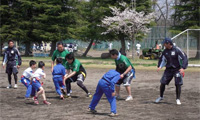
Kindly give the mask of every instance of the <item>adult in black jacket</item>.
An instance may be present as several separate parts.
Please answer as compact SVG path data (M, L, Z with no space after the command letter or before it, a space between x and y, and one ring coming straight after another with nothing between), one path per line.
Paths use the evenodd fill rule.
M11 77L12 73L14 75L15 83L14 88L17 88L17 78L18 70L21 64L21 57L19 52L14 46L14 41L10 40L8 42L8 48L5 50L3 60L3 67L4 69L6 64L6 72L8 75L9 86L6 88L12 88L11 81Z
M179 106L181 104L180 99L181 89L181 85L183 85L184 70L187 68L188 64L188 60L186 54L179 48L175 46L173 46L172 40L169 38L165 38L165 39L163 42L165 49L162 53L162 55L161 55L158 63L158 67L157 72L163 67L165 66L166 68L162 77L160 81L161 82L160 89L160 97L156 99L155 103L161 102L159 101L163 100L163 96L165 89L165 85L168 85L173 78L173 77L175 78L176 94L176 101Z

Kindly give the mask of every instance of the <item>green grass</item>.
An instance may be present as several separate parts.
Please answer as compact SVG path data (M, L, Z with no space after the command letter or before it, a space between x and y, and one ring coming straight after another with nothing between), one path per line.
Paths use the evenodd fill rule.
M78 57L76 58L80 60L82 64L87 65L95 65L93 64L102 65L115 65L115 63L113 59L102 59L99 57ZM143 67L157 66L158 60L145 60L137 58L136 57L133 61L133 59L129 58L131 62L135 66L145 66ZM52 63L51 62L51 57L22 57L23 63L23 64L27 63L27 65L30 60L34 60L38 62L39 61L43 61L48 64ZM200 64L200 60L194 59L189 59L189 64ZM3 58L1 57L0 57L1 60Z

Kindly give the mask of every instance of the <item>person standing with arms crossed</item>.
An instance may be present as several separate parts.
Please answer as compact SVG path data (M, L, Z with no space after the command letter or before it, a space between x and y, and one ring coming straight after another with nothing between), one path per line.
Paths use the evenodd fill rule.
M181 105L180 98L181 91L181 87L183 84L184 70L187 68L188 64L188 60L186 54L179 48L173 45L172 40L169 38L165 38L164 42L163 40L164 47L165 45L165 50L163 51L158 63L157 73L158 72L159 72L161 68L165 66L166 68L162 77L160 81L161 82L160 89L160 97L157 98L155 102L158 103L162 100L163 100L163 96L165 89L165 85L168 85L173 78L173 77L175 78L176 94L176 99L177 105Z
M15 83L14 88L16 89L18 87L17 84L18 77L17 76L19 67L20 69L21 61L21 57L19 52L17 48L14 47L14 42L13 40L9 40L8 43L8 47L5 51L3 59L3 68L4 70L6 64L6 72L8 75L8 80L9 84L7 88L10 89L8 88L12 88L11 82L12 76L11 78L12 73L14 75Z

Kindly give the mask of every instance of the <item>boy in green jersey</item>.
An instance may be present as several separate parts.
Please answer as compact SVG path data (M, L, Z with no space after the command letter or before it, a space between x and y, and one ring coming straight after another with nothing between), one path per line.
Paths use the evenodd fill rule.
M71 86L71 82L77 82L77 85L80 87L86 92L87 96L88 97L92 97L92 96L87 89L83 83L86 77L86 72L84 68L80 62L79 60L75 59L73 53L68 53L70 54L66 55L66 59L67 61L65 65L65 66L67 70L67 74L65 75L65 79L63 80L63 84L65 84L66 82L67 96L69 98L71 98L70 94ZM70 69L73 72L71 73L70 74Z
M62 42L58 42L60 43L57 43L57 50L54 51L52 57L51 71L53 72L54 62L56 58L62 58L63 62L62 61L63 65L64 65L66 61L65 58L66 55L70 53L68 50L65 50Z
M120 76L122 79L119 80L116 86L116 95L118 100L120 98L119 94L120 88L120 84L121 86L122 82L125 87L128 94L128 96L125 101L128 101L133 100L131 93L131 86L130 88L131 81L133 78L134 76L135 78L135 70L132 64L127 57L123 55L115 49L111 50L110 49L110 54L112 59L115 59L116 68L120 63L124 63L126 67L124 68L126 68Z

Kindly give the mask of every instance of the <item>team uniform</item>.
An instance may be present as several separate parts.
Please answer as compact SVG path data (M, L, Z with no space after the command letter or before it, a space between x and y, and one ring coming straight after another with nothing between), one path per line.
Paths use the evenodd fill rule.
M67 94L69 94L71 89L71 82L76 82L77 80L77 85L83 89L88 95L89 93L87 89L83 84L84 81L86 77L86 72L84 68L80 62L79 60L75 59L74 60L72 64L69 64L67 61L65 66L67 70L76 71L76 74L70 78L66 80Z
M36 92L34 88L33 88L31 83L30 85L30 79L33 75L33 71L31 67L28 68L24 71L22 76L21 77L21 83L24 84L27 89L25 97L27 98L31 96L29 95L34 96L35 96L35 92Z
M158 67L162 68L162 67L166 66L166 68L162 77L160 81L162 83L160 84L168 85L174 76L175 80L175 85L183 85L183 79L182 81L183 76L179 71L181 68L186 69L188 65L188 61L187 57L183 51L182 53L182 50L180 48L173 46L172 49L165 49L162 54L160 58L159 57Z
M66 73L65 68L62 64L56 64L58 65L54 66L53 73L52 71L53 79L56 91L61 97L62 93L60 89L61 88L63 88L64 90L65 87L63 83L63 77L64 77Z
M21 57L19 52L15 47L11 48L9 47L5 50L3 60L3 65L7 64L6 65L6 72L8 75L8 80L11 88L11 77L12 73L14 75L15 83L16 85L17 83L17 77L18 71L17 66L19 65L20 67L21 63Z
M62 58L63 62L62 63L64 66L66 62L65 57L68 53L69 55L69 51L67 50L65 50L61 52L57 50L56 49L53 53L52 57L52 61L55 61L56 58Z
M117 83L118 87L119 86L123 83L124 86L130 86L131 82L132 79L135 78L135 70L133 66L129 60L126 56L122 55L121 54L120 52L117 59L115 59L115 63L117 67L120 63L124 63L126 67L126 69L130 66L132 66L131 72L130 70L126 75L125 75L123 79L120 79Z
M103 92L106 96L110 104L111 108L111 113L115 113L115 114L117 113L116 108L116 97L114 96L112 96L112 94L115 90L115 85L118 81L120 78L120 73L118 73L118 72L114 70L111 70L109 71L105 74L104 75L99 81L96 89L96 93L95 93L91 102L89 106L89 107L91 110L95 110L95 108L100 100L103 94Z
M39 68L34 72L33 76L32 83L33 90L34 88L37 92L41 86L42 87L41 83L40 82L40 81L43 75L44 76L45 75L44 71L40 68Z

